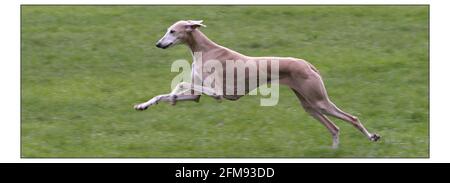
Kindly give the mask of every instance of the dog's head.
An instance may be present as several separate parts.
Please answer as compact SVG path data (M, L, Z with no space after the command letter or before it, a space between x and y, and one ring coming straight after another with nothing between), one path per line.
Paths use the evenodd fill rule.
M165 49L180 43L184 43L191 32L198 28L199 27L206 27L206 26L202 24L203 20L190 20L186 21L182 20L175 23L167 29L167 31L163 37L155 44L159 48Z

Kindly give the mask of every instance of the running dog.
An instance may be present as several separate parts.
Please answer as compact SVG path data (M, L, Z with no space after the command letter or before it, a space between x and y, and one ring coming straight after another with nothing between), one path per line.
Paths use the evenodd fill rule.
M191 20L187 21L182 20L177 22L168 28L164 36L157 42L156 47L164 49L180 44L184 44L188 46L194 55L195 52L202 52L201 61L194 57L192 71L192 78L198 78L199 72L203 72L202 68L198 68L199 62L208 62L208 60L216 60L225 64L225 60L243 60L246 62L254 62L257 64L262 60L277 60L279 67L279 77L277 78L280 84L286 85L291 88L299 100L304 109L308 113L324 125L330 132L333 140L332 147L337 148L339 144L339 128L326 116L331 116L350 123L360 131L371 141L378 141L382 136L368 131L358 119L357 117L345 112L340 109L330 100L319 72L314 66L305 60L288 57L253 57L247 56L217 44L206 37L199 29L201 27L207 27L200 21ZM192 91L197 91L219 100L223 99L236 100L245 95L226 95L219 93L214 89L186 82L181 82L171 93L156 96L144 103L133 106L137 110L144 110L151 106L161 102L168 102L174 105L178 101L199 101L200 94L192 94ZM254 79L249 77L260 77L257 73L256 75L246 76L245 80ZM202 73L200 79L204 79L210 73ZM259 83L254 87L258 87L264 83ZM256 88L247 88L247 92Z

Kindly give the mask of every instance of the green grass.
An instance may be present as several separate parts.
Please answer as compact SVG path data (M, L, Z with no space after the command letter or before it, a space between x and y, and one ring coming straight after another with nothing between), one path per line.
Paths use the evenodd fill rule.
M428 6L180 6L22 6L21 26L22 144L22 157L429 157L429 115ZM336 150L331 149L331 138L326 128L305 113L288 87L281 86L279 105L272 107L259 107L260 96L246 96L237 101L225 101L219 104L211 98L203 96L200 103L179 103L174 107L167 104L160 104L143 112L136 111L131 107L156 95L169 92L171 80L179 73L170 73L171 63L178 59L192 59L186 46L179 46L166 50L157 49L154 45L172 23L181 19L203 19L207 27L201 29L209 38L222 45L251 56L288 56L306 59L320 70L331 98L340 108L359 117L367 128L382 135L382 142L371 143L358 131L348 123L335 119L335 123L341 128L341 147Z

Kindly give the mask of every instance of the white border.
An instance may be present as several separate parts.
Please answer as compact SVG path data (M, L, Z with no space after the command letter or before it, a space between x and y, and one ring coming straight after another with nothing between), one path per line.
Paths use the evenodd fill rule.
M300 162L309 163L316 162L320 163L331 162L350 162L354 163L367 162L377 163L386 162L450 162L450 146L448 133L450 122L446 117L449 90L445 81L449 76L448 70L450 61L447 54L449 47L446 43L450 43L449 36L450 30L447 21L449 7L447 1L437 0L433 1L419 0L412 1L402 0L381 1L377 0L347 0L343 1L323 0L308 0L299 2L288 0L269 1L265 0L218 0L214 1L196 0L190 0L188 4L313 4L431 4L431 37L430 64L431 82L430 95L431 109L430 113L431 147L430 159L396 159L392 158L374 159L347 159L343 158L335 159L283 159L214 159L91 159L20 159L20 152L20 30L20 4L27 4L174 4L187 4L183 0L159 0L155 2L149 2L141 0L110 0L106 1L76 0L65 1L51 0L39 1L25 0L16 2L6 1L0 7L0 20L2 24L1 45L0 75L2 87L0 95L2 103L0 109L1 113L0 122L0 162L91 162L113 162L122 163L127 162L138 163L149 162L160 163L164 162L171 163L210 163L214 162L221 163L255 163L259 162L276 163L296 163Z
M298 1L294 0L237 0L191 0L187 1L179 0L157 0L153 1L143 0L69 0L62 2L59 0L22 0L20 4L429 4L431 1L423 0L302 0Z

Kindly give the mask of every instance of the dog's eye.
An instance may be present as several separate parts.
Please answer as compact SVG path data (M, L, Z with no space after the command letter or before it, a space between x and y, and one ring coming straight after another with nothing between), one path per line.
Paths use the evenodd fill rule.
M173 33L175 33L175 31L173 30L168 31L172 34Z

